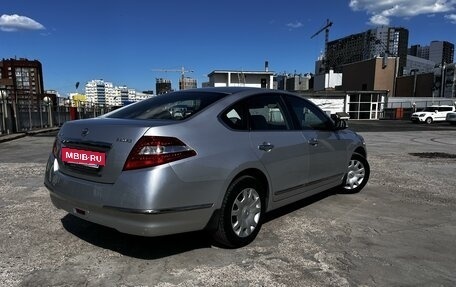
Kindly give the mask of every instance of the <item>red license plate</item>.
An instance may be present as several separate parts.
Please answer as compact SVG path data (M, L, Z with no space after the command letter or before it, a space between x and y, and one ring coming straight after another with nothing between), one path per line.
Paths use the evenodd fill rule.
M61 153L62 157L62 161L67 163L71 163L85 165L93 167L105 166L106 162L106 157L105 153L101 152L90 151L65 147L64 149L63 147Z

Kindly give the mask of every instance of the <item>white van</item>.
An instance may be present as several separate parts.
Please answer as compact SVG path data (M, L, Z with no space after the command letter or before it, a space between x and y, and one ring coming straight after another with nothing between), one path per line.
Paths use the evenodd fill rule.
M418 112L413 113L411 117L412 122L425 122L428 124L430 124L435 121L444 121L446 120L446 116L449 112L453 112L456 111L455 106L445 105L434 105L432 106L427 107L423 110Z

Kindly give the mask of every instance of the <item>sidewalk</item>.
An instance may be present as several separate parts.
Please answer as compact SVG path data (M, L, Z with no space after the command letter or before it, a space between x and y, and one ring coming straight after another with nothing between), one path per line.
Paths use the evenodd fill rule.
M32 136L37 134L49 132L59 130L59 127L53 127L51 128L46 128L33 130L19 133L15 133L11 134L0 135L0 143L1 143L14 140L20 138L27 136Z

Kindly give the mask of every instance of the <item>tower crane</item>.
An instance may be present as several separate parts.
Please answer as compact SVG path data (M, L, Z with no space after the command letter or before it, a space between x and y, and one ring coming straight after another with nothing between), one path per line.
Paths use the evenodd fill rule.
M184 79L185 77L185 73L191 73L195 71L193 70L186 70L182 65L181 69L152 69L152 71L163 72L180 72L181 74L181 78Z
M180 86L180 89L184 89L186 88L182 88L184 87L185 79L185 73L191 73L195 71L193 70L186 70L182 65L181 69L152 69L152 71L163 72L179 72L181 73L181 77L180 84L183 87Z
M321 33L321 32L325 31L325 43L324 58L326 61L327 51L327 47L329 39L329 28L334 24L328 18L326 21L326 25L315 33L310 37L311 39L315 37ZM325 71L326 69L327 68L325 64Z

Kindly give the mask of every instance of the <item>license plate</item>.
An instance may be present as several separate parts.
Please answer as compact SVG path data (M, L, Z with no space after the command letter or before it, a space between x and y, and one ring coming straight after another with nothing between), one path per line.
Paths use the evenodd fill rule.
M66 148L62 148L61 156L63 162L68 163L79 164L95 168L97 168L100 166L105 166L106 162L106 157L105 153L101 152L83 150L79 149L69 148L64 147Z

